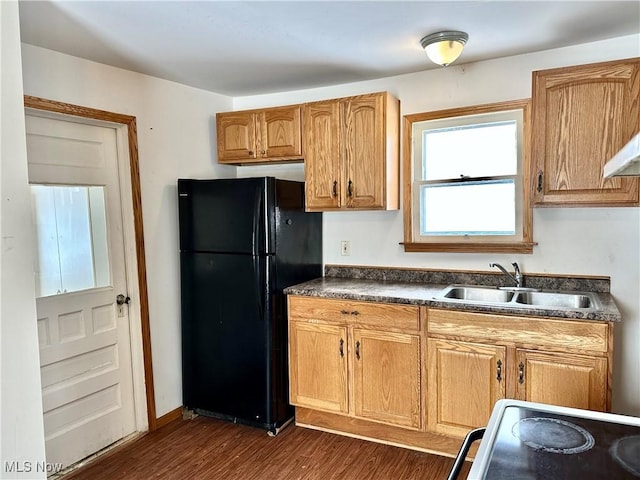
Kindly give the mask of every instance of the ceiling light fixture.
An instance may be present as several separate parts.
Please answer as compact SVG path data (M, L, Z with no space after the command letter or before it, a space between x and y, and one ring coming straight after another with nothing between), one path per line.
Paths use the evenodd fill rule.
M443 66L447 66L454 62L460 55L468 39L468 34L460 31L443 31L428 35L422 38L420 42L430 60L439 65Z

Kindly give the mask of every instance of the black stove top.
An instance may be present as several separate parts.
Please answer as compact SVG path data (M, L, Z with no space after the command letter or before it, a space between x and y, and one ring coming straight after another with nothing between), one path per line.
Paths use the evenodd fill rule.
M505 406L492 445L488 452L487 466L483 478L490 480L558 480L562 479L593 480L609 479L613 480L640 479L640 425L606 421L607 414L592 412L594 418L561 414L544 409L532 409L519 406Z

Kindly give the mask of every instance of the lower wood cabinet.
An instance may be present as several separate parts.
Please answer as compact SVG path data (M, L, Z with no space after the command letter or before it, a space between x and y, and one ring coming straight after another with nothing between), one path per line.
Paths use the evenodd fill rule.
M347 365L347 348L346 344L347 336L347 328L343 326L325 325L318 325L301 322L291 322L289 333L290 379L290 402L294 405L300 405L327 411L348 414Z
M354 368L353 373L354 412L356 416L398 425L416 428L421 427L420 391L420 337L416 335L353 328L353 338L355 349L352 356Z
M421 363L421 338L418 331L406 333L393 328L384 329L379 326L386 321L390 326L395 313L401 323L412 319L417 329L419 312L418 307L360 302L345 302L337 300L289 297L289 344L290 400L293 405L356 417L414 429L422 428Z
M611 407L611 397L612 325L602 322L574 321L540 318L482 314L449 310L425 309L427 320L427 367L428 429L439 433L462 436L472 429L486 425L495 402L502 397L607 412Z
M443 339L427 339L428 359L427 363L428 379L428 428L438 433L463 436L471 429L486 425L496 401L506 397L506 348L502 346L486 345Z
M553 353L517 349L517 375L516 398L530 401L591 410L607 411L607 359L601 357Z
M496 402L504 397L592 410L609 411L611 407L611 388L613 337L613 323L488 314L405 305L300 296L289 296L289 345L290 401L296 408L296 420L301 425L452 455L458 451L460 440L469 430L486 425Z

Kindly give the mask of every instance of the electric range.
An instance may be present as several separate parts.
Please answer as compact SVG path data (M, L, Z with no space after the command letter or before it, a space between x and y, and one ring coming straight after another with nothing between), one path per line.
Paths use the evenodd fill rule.
M501 400L496 403L468 477L469 480L552 480L569 479L590 480L594 479L620 480L640 478L640 418L513 400Z

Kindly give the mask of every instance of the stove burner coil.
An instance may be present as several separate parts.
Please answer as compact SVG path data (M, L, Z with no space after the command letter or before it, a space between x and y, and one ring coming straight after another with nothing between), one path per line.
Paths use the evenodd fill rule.
M594 438L588 431L581 427L572 423L559 419L543 417L532 417L522 419L515 423L512 428L512 435L517 438L527 446L537 451L567 455L581 453L590 450L595 444Z
M610 449L611 456L626 470L635 476L640 477L640 435L635 435L621 438L614 441Z

